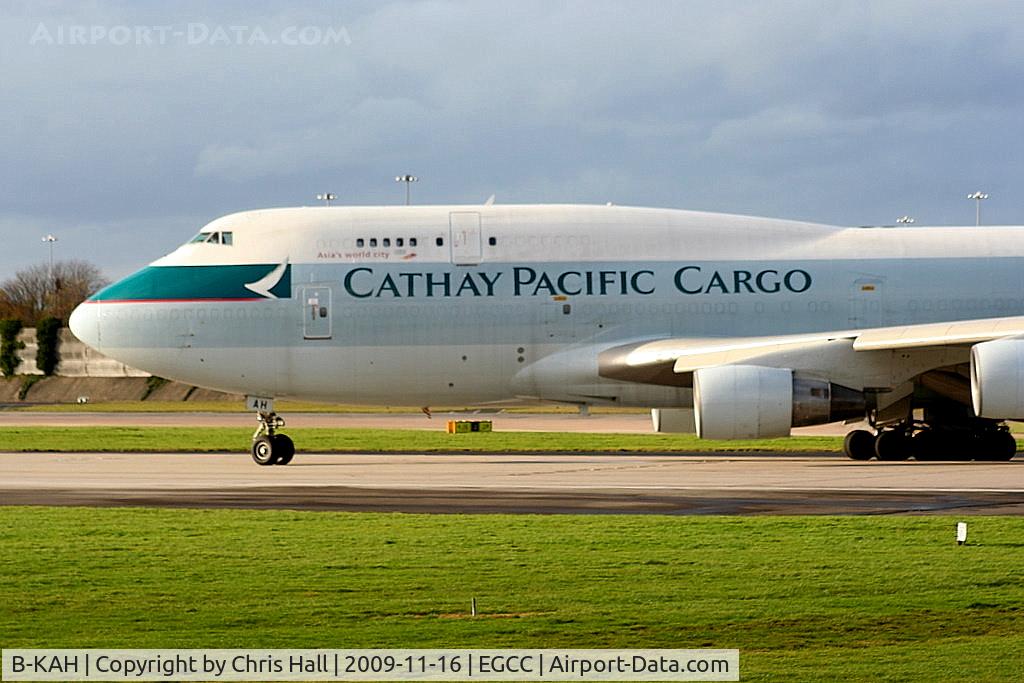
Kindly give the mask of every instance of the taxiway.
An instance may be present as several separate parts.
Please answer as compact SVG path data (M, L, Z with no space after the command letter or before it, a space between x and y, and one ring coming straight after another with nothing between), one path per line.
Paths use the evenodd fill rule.
M334 455L300 454L288 467L258 467L244 454L32 454L0 454L0 503L9 504L266 508L440 512L735 514L890 514L895 513L1024 514L1024 460L996 463L853 462L835 454L535 455Z

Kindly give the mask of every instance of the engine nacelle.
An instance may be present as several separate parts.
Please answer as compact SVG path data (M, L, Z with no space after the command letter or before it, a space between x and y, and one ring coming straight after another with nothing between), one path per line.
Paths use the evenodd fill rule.
M1014 339L1002 339L978 344L971 348L970 370L971 382L971 396L974 412L979 417L995 419L1024 419L1024 340Z
M768 438L788 436L792 427L816 425L864 415L865 405L862 393L820 379L797 377L791 369L738 365L727 365L700 369L694 372L694 404L697 433L700 438L719 439L741 439Z
M685 433L692 434L697 433L693 408L656 408L651 410L652 422L654 431L658 433Z

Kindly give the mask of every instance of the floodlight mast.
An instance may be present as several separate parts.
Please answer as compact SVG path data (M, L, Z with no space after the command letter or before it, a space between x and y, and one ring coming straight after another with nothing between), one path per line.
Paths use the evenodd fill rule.
M336 199L337 197L334 193L328 192L326 193L322 193L315 195L318 200L324 201L327 206L330 206L330 202Z
M41 238L41 241L48 244L49 250L49 278L51 286L54 284L54 243L58 241L58 238L51 234L47 234L45 237Z
M980 191L976 191L967 195L967 198L976 201L976 226L980 226L980 211L981 201L989 198L989 194Z
M408 174L395 176L395 182L404 182L406 186L406 206L410 205L410 185L414 182L418 182L418 177Z

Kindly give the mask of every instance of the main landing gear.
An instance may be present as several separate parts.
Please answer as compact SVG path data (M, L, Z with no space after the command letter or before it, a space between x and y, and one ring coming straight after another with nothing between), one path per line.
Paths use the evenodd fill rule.
M259 426L253 436L251 451L253 460L259 465L263 466L276 465L286 465L293 459L295 452L294 444L288 436L275 432L285 425L284 419L273 412L265 412L259 411L257 415Z
M968 423L948 425L937 425L908 422L880 429L875 433L865 430L856 430L847 434L844 441L844 452L850 459L859 460L901 461L913 458L920 461L1008 461L1016 455L1017 443L1006 425L988 421L976 420Z

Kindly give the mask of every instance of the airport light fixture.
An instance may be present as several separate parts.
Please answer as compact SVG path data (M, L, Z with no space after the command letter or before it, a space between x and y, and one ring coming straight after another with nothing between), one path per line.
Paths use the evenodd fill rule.
M916 222L914 218L908 215L904 215L896 219L897 224L912 224Z
M45 237L41 238L41 241L48 244L49 250L49 278L52 284L53 283L54 269L54 243L58 241L58 238L51 234L47 234Z
M330 206L330 202L336 199L338 197L333 193L328 192L326 193L321 193L316 195L317 199L325 202L327 206Z
M408 174L397 176L395 178L395 182L404 182L406 185L406 205L408 206L410 203L410 184L414 182L418 182L418 177Z
M967 198L976 201L976 226L980 226L980 209L981 201L989 198L989 194L980 191L976 191L967 195Z

